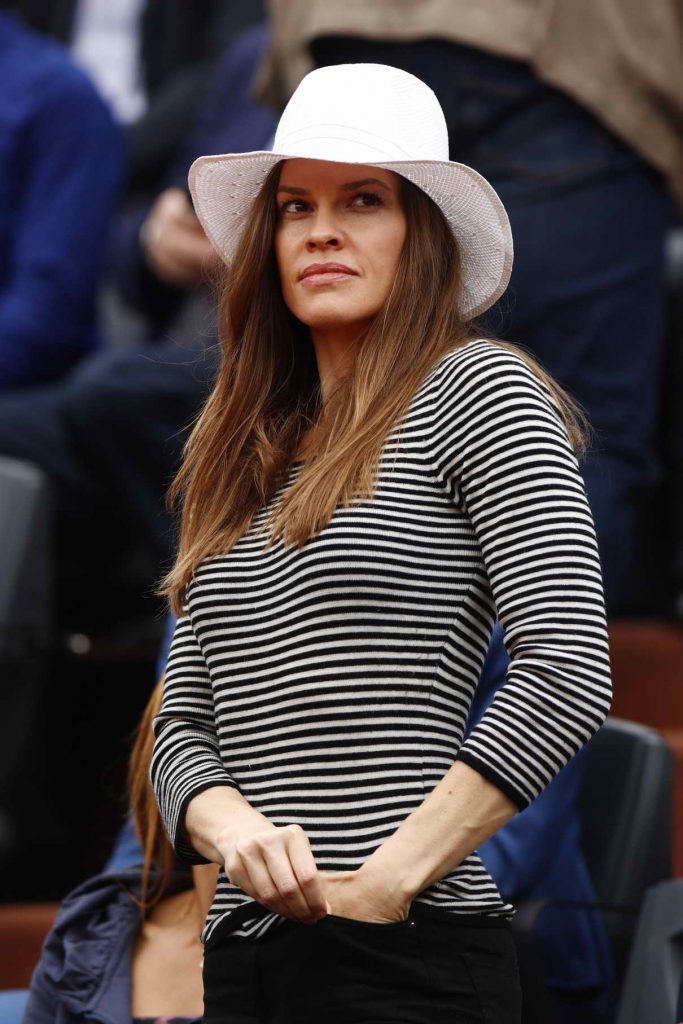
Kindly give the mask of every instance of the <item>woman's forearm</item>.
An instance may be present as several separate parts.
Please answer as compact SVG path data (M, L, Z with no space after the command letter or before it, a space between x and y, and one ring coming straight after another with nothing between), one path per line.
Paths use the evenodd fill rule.
M223 866L226 848L242 833L259 829L271 829L275 827L264 815L254 809L238 790L229 786L215 786L201 792L191 800L187 807L185 818L185 828L192 845L203 857Z
M306 834L298 824L277 827L258 811L233 787L210 787L193 798L188 805L184 826L194 847L202 856L223 866L230 881L268 909L280 915L311 924L327 913L328 907L321 878Z
M383 890L394 890L398 900L410 900L428 886L446 875L517 813L518 807L495 786L463 762L456 762L418 808L407 817L395 832L366 861L361 870L370 883L373 877L381 879ZM185 815L185 829L194 848L207 859L223 865L227 849L245 834L277 829L266 817L254 809L238 791L232 787L216 786L199 793L189 804Z
M405 819L396 831L368 859L361 870L367 875L382 878L384 887L390 881L398 896L411 899L434 882L444 877L516 814L519 808L499 789L463 762L456 762L418 808Z

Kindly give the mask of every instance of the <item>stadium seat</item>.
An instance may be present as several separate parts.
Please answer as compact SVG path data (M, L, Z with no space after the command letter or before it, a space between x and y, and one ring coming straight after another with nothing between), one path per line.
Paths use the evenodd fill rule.
M41 903L39 904L15 904L0 906L0 990L27 988L33 971L39 959L43 941L51 927L58 909L58 903Z
M0 677L3 681L0 699L0 808L10 796L17 801L16 778L19 766L28 755L26 738L32 735L46 674L51 593L50 526L49 487L45 475L32 465L0 456Z
M647 894L640 917L626 976L617 1024L673 1024L682 1018L677 1012L683 972L683 879L656 884Z
M671 877L673 755L663 737L655 729L614 718L609 718L590 743L581 793L583 848L597 897L595 909L603 914L613 953L618 981L622 980L637 921L637 914L649 887ZM539 914L548 906L578 906L570 900L520 903L514 922L527 1001L542 1007L547 1001L540 989L540 970L533 937ZM546 1008L537 1019L545 1024L553 1024Z

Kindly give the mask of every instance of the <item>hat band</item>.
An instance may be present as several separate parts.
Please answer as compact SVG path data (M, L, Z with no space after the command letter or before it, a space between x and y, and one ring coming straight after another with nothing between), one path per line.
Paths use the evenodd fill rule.
M446 142L444 156L440 145L427 147L435 152L427 153L423 142L419 156L411 153L385 137L344 124L316 124L288 132L277 132L273 145L274 152L303 158L328 160L340 162L377 163L386 161L448 159L448 147Z

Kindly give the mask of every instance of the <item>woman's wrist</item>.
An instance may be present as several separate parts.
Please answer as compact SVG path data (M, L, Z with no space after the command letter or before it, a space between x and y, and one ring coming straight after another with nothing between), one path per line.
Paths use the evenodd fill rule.
M225 786L216 786L203 791L191 800L187 807L184 824L190 842L201 855L219 864L224 865L226 851L244 832L273 827L269 821L249 804L236 788Z
M403 859L394 854L394 845L391 837L370 856L357 871L363 886L372 891L381 891L388 902L397 905L409 905L422 887L419 883L420 872L412 864L409 868Z
M226 852L243 838L258 832L270 830L277 828L270 821L248 804L245 808L236 808L229 818L220 823L215 834L214 845L225 856Z
M363 869L374 883L410 900L430 885L444 877L513 817L517 809L510 799L476 771L461 762L456 762L427 797L401 824L398 828L365 862Z

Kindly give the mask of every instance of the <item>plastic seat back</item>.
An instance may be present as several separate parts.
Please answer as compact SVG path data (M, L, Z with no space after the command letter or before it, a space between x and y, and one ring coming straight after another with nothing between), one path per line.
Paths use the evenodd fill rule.
M683 880L672 880L654 886L647 895L641 914L630 958L616 1024L673 1024L681 1018L677 1015L683 970Z

